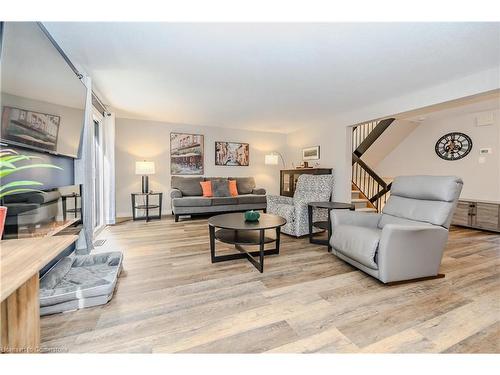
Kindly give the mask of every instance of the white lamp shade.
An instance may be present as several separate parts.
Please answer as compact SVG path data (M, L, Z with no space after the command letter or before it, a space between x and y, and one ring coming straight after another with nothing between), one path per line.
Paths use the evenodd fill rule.
M136 161L135 170L135 174L138 175L148 175L155 174L155 166L154 162L142 161Z
M279 161L279 156L276 154L269 154L265 155L265 164L268 165L277 165Z

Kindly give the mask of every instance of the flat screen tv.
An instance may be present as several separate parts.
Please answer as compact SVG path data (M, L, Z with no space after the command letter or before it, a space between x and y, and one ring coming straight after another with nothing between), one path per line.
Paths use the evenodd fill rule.
M35 22L3 22L0 28L1 38L1 55L0 59L1 79L1 129L0 138L2 143L44 151L54 154L77 157L84 120L84 113L87 89L61 55L40 25Z

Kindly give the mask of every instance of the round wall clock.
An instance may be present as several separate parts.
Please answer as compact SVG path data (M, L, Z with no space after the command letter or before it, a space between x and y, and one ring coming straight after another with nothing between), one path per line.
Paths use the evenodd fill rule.
M435 147L435 151L438 156L443 159L449 161L454 160L458 160L464 157L471 151L472 147L472 141L470 137L463 133L457 132L452 132L442 136L436 143Z

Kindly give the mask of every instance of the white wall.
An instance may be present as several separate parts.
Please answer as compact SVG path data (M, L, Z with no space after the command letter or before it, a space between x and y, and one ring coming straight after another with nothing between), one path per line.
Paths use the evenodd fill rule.
M154 161L156 166L156 174L150 177L150 187L154 190L164 192L163 202L165 215L170 213L170 132L182 132L204 134L204 176L255 176L257 187L265 187L270 194L279 194L279 172L281 165L273 166L264 164L264 156L271 151L278 151L284 153L286 149L286 134L281 134L202 126L197 126L118 118L116 122L116 144L115 148L116 172L116 203L117 217L128 217L132 215L130 193L141 191L141 177L135 175L135 161L143 160ZM250 165L246 167L215 166L215 141L229 141L250 143Z
M323 127L307 128L288 134L288 147L286 157L287 167L291 167L292 163L296 166L302 162L302 148L320 145L320 159L316 161L309 161L310 165L314 165L317 161L321 167L334 169L334 200L339 201L348 201L350 196L350 168L351 156L350 134L352 130L344 126L325 126Z
M294 161L299 160L297 148L317 145L321 145L321 166L335 168L335 176L334 199L338 201L349 201L351 196L350 192L351 178L351 143L348 139L347 127L363 122L385 117L473 95L500 89L500 67L483 71L451 81L438 83L432 87L412 92L395 95L393 99L378 103L375 97L373 104L349 113L334 113L330 122L321 126L313 127L305 124L304 128L288 135L288 142L287 159ZM361 86L352 88L362 90Z
M419 124L418 122L405 120L395 120L368 149L363 155L362 158L365 163L370 166L376 166L410 134Z
M263 160L266 152L277 150L284 153L287 168L291 167L292 163L299 164L301 160L301 149L310 146L321 145L320 167L334 167L335 182L334 199L340 201L350 201L351 167L351 147L349 126L359 123L469 96L500 88L500 69L491 69L449 82L443 82L429 88L396 96L391 100L377 103L376 97L373 104L349 113L333 113L330 122L315 127L305 123L302 129L286 135L263 132L256 132L224 128L195 126L126 119L116 119L116 158L117 216L131 216L130 192L140 190L140 177L134 174L135 161L145 159L157 161L157 174L151 178L153 189L168 192L170 188L169 162L169 135L171 131L184 131L205 134L205 175L210 176L248 175L256 177L257 185L267 188L270 193L275 194L279 192L279 170L281 166L265 166ZM214 144L215 140L250 142L250 167L214 167ZM168 213L169 199L165 195L164 204Z
M495 121L494 125L475 127L475 112L428 120L423 122L401 143L378 164L374 168L381 176L390 178L400 175L425 174L434 175L454 175L462 177L464 185L461 197L472 199L500 201L500 160L499 156L500 148L500 110L489 111L494 114ZM436 141L443 135L453 131L463 132L471 137L473 144L470 154L462 159L454 161L447 161L438 157L434 150ZM479 148L492 147L493 154L483 155L485 163L479 163Z

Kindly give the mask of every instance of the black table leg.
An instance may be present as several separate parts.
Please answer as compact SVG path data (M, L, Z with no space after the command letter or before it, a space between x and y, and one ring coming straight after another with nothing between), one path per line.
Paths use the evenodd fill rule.
M209 230L210 244L211 258L211 262L214 263L215 261L215 227L209 225Z
M132 209L133 219L135 222L136 218L136 209L135 200L135 196L133 193L131 196L132 204Z
M276 230L276 241L275 241L277 254L279 254L280 244L280 236L281 230L280 232L280 227L277 227Z
M74 199L74 217L77 218L77 198L78 198L75 194Z
M146 222L149 222L149 194L146 194Z
M309 205L308 206L308 218L309 236L309 242L312 243L313 243L313 207Z
M160 193L159 196L159 220L161 220L162 210L162 193Z
M264 238L265 230L260 230L260 244L259 265L259 269L260 273L263 273L264 267Z
M64 221L66 221L67 215L67 206L66 197L61 197L62 199L63 218Z
M327 239L328 243L328 252L330 252L332 251L332 247L330 243L330 242L332 235L331 215L331 210L328 209L327 212L328 219L327 220L328 224L327 225L327 231L328 235Z
M265 230L259 230L259 241L248 245L258 245L259 249L255 251L249 251L239 244L234 244L235 248L240 253L236 253L224 255L216 255L216 242L215 227L209 226L210 249L211 255L211 262L215 263L240 259L246 259L262 274L264 270L264 260L265 256L279 254L279 235L278 235L275 248L266 250L265 247Z

